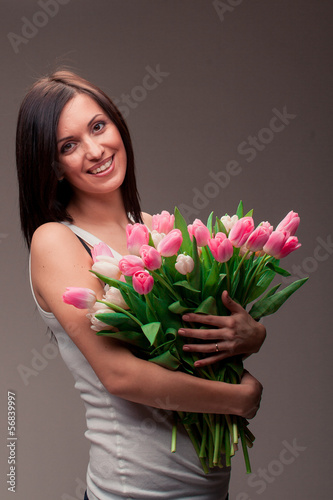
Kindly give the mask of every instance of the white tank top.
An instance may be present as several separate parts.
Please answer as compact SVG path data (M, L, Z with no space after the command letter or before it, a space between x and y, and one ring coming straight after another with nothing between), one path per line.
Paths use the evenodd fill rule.
M172 413L128 401L112 395L107 391L82 353L73 342L52 313L44 311L39 305L34 294L30 278L31 289L38 309L44 321L56 337L62 358L75 379L75 386L80 392L86 411L87 430L84 434L90 442L90 454L87 472L87 492L89 500L110 500L131 499L154 500L160 499L171 500L225 500L228 490L230 467L219 469L207 475L203 473L201 466L191 442L182 426L178 426L176 453L170 453L172 422ZM98 238L72 224L64 223L87 243L92 246L100 242ZM111 249L116 258L122 258L120 254Z

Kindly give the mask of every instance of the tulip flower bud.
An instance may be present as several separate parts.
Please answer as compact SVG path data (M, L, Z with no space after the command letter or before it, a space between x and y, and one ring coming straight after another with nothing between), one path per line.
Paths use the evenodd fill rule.
M290 236L294 236L296 232L300 222L300 218L296 212L290 211L284 219L280 222L276 228L276 231L288 231L290 234Z
M250 235L254 229L254 222L252 217L243 217L237 221L230 231L228 237L231 242L233 246L238 248L244 245Z
M162 239L158 245L157 250L162 256L167 257L171 256L176 255L182 243L182 232L178 229L173 229Z
M154 284L154 280L152 276L146 271L137 271L133 276L133 287L136 292L140 294L148 294L152 289Z
M114 257L112 252L108 245L107 245L103 242L97 243L99 244L94 245L91 251L92 256L94 264L98 259L98 257L108 256L113 258Z
M67 287L65 292L62 297L63 301L67 304L73 305L77 308L82 309L88 309L92 308L96 301L96 295L94 291L90 289L86 288L76 287Z
M143 261L145 267L150 270L155 270L160 268L162 263L162 259L160 254L154 247L147 245L143 245L140 249L140 254Z
M129 309L129 308L122 295L120 291L116 287L110 286L106 291L103 297L103 299L120 307L124 309Z
M121 274L118 263L116 259L111 257L98 255L96 258L96 262L92 265L92 270L100 274L109 278L115 279L119 279Z
M299 248L302 245L298 242L298 238L294 236L290 236L292 237L289 237L279 253L277 254L276 258L278 259L286 257L288 255L292 252Z
M221 217L221 221L223 224L228 234L232 228L236 223L238 220L238 216L236 215L234 215L231 217L228 215Z
M216 261L221 263L226 262L232 257L233 253L233 246L225 234L219 231L214 238L209 239L208 244L209 247L213 256Z
M96 312L91 314L91 313L87 314L86 316L90 319L91 325L91 329L97 332L101 330L105 330L116 331L116 328L111 325L109 325L98 319L97 319L95 315L99 314L104 313L106 312L105 308L101 308L101 309L96 310ZM114 312L109 308L108 308L108 312Z
M194 261L192 257L188 255L181 254L179 255L178 255L176 260L175 267L178 272L184 275L193 271L194 267Z
M188 230L191 240L193 240L193 236L195 236L197 243L198 247L201 247L206 246L211 236L208 228L204 225L200 219L195 219L193 223L193 224L188 225Z
M165 237L165 233L160 233L155 230L152 230L151 233L152 238L155 248L157 248L161 240Z
M264 252L276 258L279 254L284 246L286 242L289 237L289 232L285 231L273 231L270 236L263 248Z
M129 256L124 256L119 262L119 268L122 273L126 276L131 276L138 271L143 271L144 269L144 264L141 258L137 256L133 255L127 255Z
M138 255L140 250L141 246L145 244L148 244L149 240L149 232L147 227L143 224L135 223L134 225L128 224L126 228L127 240L127 246L128 250L131 254Z
M164 210L159 214L153 215L152 220L152 230L156 230L158 233L162 233L167 234L173 229L175 217L165 210Z
M264 245L265 245L269 238L271 233L272 226L268 227L269 226L262 224L264 225L259 225L250 235L245 244L245 245L247 249L253 251L251 252L256 252L262 250Z

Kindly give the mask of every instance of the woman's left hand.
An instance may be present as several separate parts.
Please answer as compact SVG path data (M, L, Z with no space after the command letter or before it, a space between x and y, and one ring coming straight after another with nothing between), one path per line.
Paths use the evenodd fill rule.
M195 362L195 366L205 366L235 355L242 355L246 356L258 352L266 337L266 330L264 325L254 320L243 307L231 299L228 293L225 290L222 295L223 304L229 309L231 316L225 316L206 315L191 313L186 313L182 318L187 322L195 322L210 325L216 328L199 329L185 328L179 329L179 335L189 338L201 339L207 341L207 343L193 344L184 344L183 349L189 352L198 352L210 355Z

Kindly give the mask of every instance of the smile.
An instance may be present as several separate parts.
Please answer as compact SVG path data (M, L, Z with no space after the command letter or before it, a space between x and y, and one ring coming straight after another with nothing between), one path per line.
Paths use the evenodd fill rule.
M98 174L103 172L103 173L107 171L113 164L114 155L113 155L110 160L109 160L102 165L101 165L93 170L91 170L87 173L94 175Z

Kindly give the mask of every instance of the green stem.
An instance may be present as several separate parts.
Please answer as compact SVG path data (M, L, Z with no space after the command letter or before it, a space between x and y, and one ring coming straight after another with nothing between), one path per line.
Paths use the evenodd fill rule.
M177 452L176 451L177 432L177 415L174 411L174 420L172 429L171 448L171 453Z
M117 312L120 312L126 315L134 321L139 325L142 326L143 324L134 316L126 310L115 304L102 300L98 300L95 302L99 302L104 304L111 308L113 310Z
M245 462L246 470L247 473L251 473L251 467L248 452L247 448L246 439L244 431L244 428L241 422L240 421L239 429L241 440L243 451L244 458Z
M227 279L227 289L230 296L231 290L230 275L228 263L226 261L225 263Z
M247 250L245 254L243 256L235 271L233 275L233 279L234 279L239 271L241 266L246 258L250 251L251 250Z
M245 307L247 299L250 290L251 284L252 286L253 281L258 275L259 274L266 263L271 257L267 253L262 259L260 263L258 264L257 269L251 278L244 294L242 300L243 307Z
M213 459L213 463L215 466L218 465L220 452L220 446L219 448L220 440L220 415L216 415L215 420L216 420L215 429L214 449Z
M164 277L159 274L155 271L150 271L150 273L154 278L155 279L163 284L177 300L181 300L183 298L179 295L178 295L172 287Z
M200 458L204 458L207 456L206 449L207 436L208 432L208 427L207 422L204 418L203 423L203 432L202 437L200 450L199 455Z

